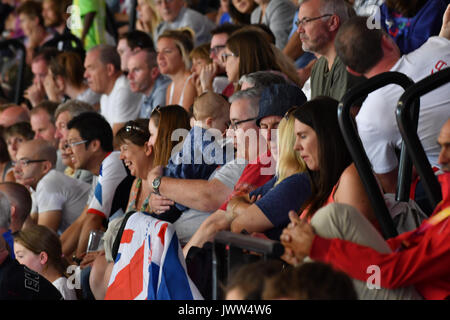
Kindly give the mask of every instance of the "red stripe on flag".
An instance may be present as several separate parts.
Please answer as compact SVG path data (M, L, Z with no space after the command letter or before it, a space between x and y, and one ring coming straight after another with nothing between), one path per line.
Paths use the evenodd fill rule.
M125 229L122 234L122 237L120 243L131 243L133 237L134 231L135 230L129 229Z
M132 300L138 296L142 292L143 288L143 262L145 242L137 251L136 251L129 264L121 270L117 274L114 281L108 288L105 296L105 300Z
M162 244L164 247L164 243L165 233L168 225L166 222L165 224L161 226L160 231L158 233L158 237L159 237Z

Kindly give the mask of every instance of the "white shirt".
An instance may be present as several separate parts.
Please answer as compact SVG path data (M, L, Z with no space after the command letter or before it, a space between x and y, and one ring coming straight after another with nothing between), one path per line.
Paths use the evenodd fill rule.
M401 147L402 138L398 128L395 115L397 103L404 90L398 85L389 85L370 93L362 106L356 118L358 130L362 143L376 173L380 174L387 173L395 169L398 165L395 149ZM437 161L440 149L436 141L441 128L450 116L450 82L421 97L418 131L418 135L431 166L438 166ZM416 82L443 68L450 66L450 41L441 37L430 37L420 48L400 58L390 71L402 72Z
M65 301L66 300L77 300L75 289L69 289L67 285L68 279L64 277L61 277L51 283L59 290Z
M61 211L62 213L60 225L58 229L58 233L61 234L73 223L82 212L85 207L89 194L90 188L89 184L70 177L62 173L52 169L38 182L33 199L33 212L37 212L38 214L49 211Z
M100 112L112 127L114 123L123 123L128 121L137 119L140 112L140 105L142 98L142 94L138 93L133 93L130 89L128 79L122 74L116 81L112 90L109 95L103 94L100 100Z

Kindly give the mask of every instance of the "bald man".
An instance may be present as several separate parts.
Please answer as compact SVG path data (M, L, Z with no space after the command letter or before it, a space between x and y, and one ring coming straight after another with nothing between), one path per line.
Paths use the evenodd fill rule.
M54 170L56 159L56 148L47 141L40 139L25 142L19 147L14 168L14 174L17 182L29 188L32 194L33 203L31 211L31 218L38 224L46 226L51 229L60 234L81 214L87 202L90 188L89 184L76 179L71 178L60 172Z
M32 200L29 192L26 187L20 184L13 182L5 182L0 184L0 192L3 192L7 197L10 202L11 208L11 218L10 229L12 233L17 232L31 223L30 214L32 204Z
M13 106L8 107L2 112L0 114L0 125L4 127L8 127L16 123L21 122L30 122L30 118L28 110L22 107L15 105L11 105Z

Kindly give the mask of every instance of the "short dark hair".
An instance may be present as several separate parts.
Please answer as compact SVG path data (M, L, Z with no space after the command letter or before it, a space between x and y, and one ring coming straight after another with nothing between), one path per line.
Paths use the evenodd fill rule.
M134 50L135 48L148 49L153 51L155 50L154 45L152 39L149 35L148 33L138 30L134 30L125 33L118 38L121 39L126 39L127 43L131 50Z
M33 139L35 134L29 122L18 122L6 128L5 129L3 135L5 139L5 140L10 136L16 135L20 135L24 137L27 140L31 140Z
M113 133L110 125L103 116L95 112L84 112L74 118L68 122L67 127L69 129L75 129L79 131L80 136L83 140L87 140L85 147L87 147L91 141L95 140L99 140L102 149L107 152L111 152L114 150L113 143Z
M381 44L382 37L386 34L381 29L369 29L367 26L367 17L352 17L340 27L335 39L335 46L337 54L346 66L359 73L364 74L377 64L383 58L383 52Z
M225 23L217 27L210 32L212 36L213 35L220 34L222 33L225 33L230 36L233 33L241 28L242 26L234 24L229 23Z
M39 23L42 26L44 26L44 22L42 14L42 5L40 2L29 0L30 1L23 2L17 9L17 13L18 15L23 14L29 16L33 18L38 17Z
M129 140L132 144L143 147L150 137L149 128L148 130L149 119L139 119L135 120L127 121L123 127L119 129L115 136L117 142L119 146L125 143L125 140Z
M33 55L32 62L36 62L42 59L43 60L45 61L47 65L49 65L52 59L56 57L59 53L59 52L56 48L50 47L40 47Z
M34 107L30 112L30 116L31 116L37 113L41 110L47 112L50 118L50 120L53 124L55 123L55 119L54 115L56 110L59 105L59 103L52 101L48 100L44 100Z
M90 49L89 52L98 51L99 53L99 61L104 65L112 64L117 72L121 70L121 63L120 56L114 46L105 44L100 44Z

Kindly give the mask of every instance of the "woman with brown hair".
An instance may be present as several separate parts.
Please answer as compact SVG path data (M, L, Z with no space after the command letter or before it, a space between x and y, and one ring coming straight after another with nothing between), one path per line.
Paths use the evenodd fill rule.
M167 88L166 95L166 102L168 105L173 104L178 104L188 111L192 104L196 95L196 90L192 75L190 71L191 62L188 55L193 48L193 36L191 31L187 28L182 30L168 30L159 36L156 48L157 54L157 62L161 73L168 76L172 81Z
M229 81L235 83L235 92L238 87L238 80L244 75L259 71L278 71L283 73L294 83L298 85L298 79L293 78L290 74L289 70L284 70L279 62L273 48L262 31L258 30L254 27L247 27L236 32L227 40L226 47L222 56L222 60L225 64L226 73Z
M208 65L212 63L212 59L210 57L210 43L206 43L201 45L194 48L189 55L192 62L191 72L193 75L193 80L196 86L197 96L203 93L203 90L201 84L200 78L200 74L203 68Z
M100 95L92 91L84 81L84 70L83 61L77 53L73 52L62 52L52 59L50 63L47 75L44 80L44 87L49 100L58 102L62 102L65 96L88 103L94 107L100 100Z
M170 105L161 108L157 107L152 113L149 120L141 119L134 121L129 121L116 133L116 138L119 143L121 153L120 157L136 178L132 186L127 208L127 212L139 211L151 213L152 211L149 205L149 196L153 190L147 180L147 173L155 166L160 165L164 166L168 163L173 149L179 142L171 139L173 131L177 129L190 129L188 113L179 105ZM125 217L116 220L108 225L108 229L104 236L105 253L98 256L93 263L89 282L91 290L96 299L103 299L105 295L114 262L114 256L113 249L116 237L120 237L119 229ZM169 211L167 213L155 217L169 221L178 217L181 213Z
M32 270L37 272L43 276L49 281L58 289L65 300L78 300L74 288L70 289L67 285L67 279L65 275L68 265L63 257L60 240L56 233L44 226L38 225L32 225L14 234L14 252L17 260Z

